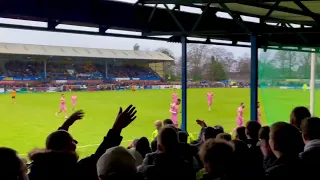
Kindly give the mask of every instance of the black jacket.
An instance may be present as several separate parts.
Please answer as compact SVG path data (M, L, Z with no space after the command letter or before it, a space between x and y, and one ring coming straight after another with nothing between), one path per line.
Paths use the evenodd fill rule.
M269 180L301 180L305 179L305 176L303 166L301 161L298 156L286 156L284 155L276 160L266 171L266 179Z
M99 146L94 154L79 161L77 165L77 171L80 176L80 179L87 180L98 180L96 165L97 162L100 157L104 154L106 150L112 147L119 146L122 140L122 138L120 135L121 132L118 132L112 129L110 129L108 133L104 138L102 142Z
M29 178L31 180L58 180L56 179L63 180L76 180L78 179L77 168L77 162L78 156L74 153L68 152L48 151L44 151L35 154L31 156L31 160L33 161L30 169Z
M195 180L196 176L196 173L191 163L187 161L181 156L175 153L151 153L152 155L148 156L153 158L153 162L151 163L154 165L142 165L139 169L140 172L144 174L145 177L149 180L161 180L176 179L191 180ZM148 157L147 155L146 158ZM149 162L150 164L150 159Z

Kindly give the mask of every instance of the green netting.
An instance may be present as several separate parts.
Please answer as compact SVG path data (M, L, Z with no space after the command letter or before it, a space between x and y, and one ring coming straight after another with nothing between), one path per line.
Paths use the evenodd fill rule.
M305 52L301 52L276 50L259 51L259 77L260 89L259 98L263 106L266 118L268 123L271 124L277 121L289 121L290 113L295 106L304 106L309 107L310 97L309 89L310 77L310 72L311 53ZM316 66L316 89L320 88L320 58L317 57ZM316 105L315 106L315 113L318 109L317 103L317 99L315 98ZM316 90L316 98L318 92ZM319 57L319 54L315 55Z

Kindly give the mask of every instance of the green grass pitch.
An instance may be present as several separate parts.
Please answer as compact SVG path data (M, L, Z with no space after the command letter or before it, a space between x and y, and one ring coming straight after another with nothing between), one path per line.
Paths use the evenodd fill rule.
M123 145L128 145L129 141L137 137L147 136L149 139L154 129L153 121L158 120L162 120L166 118L170 118L169 107L171 100L172 90L141 90L135 92L125 91L85 92L73 92L65 93L69 114L71 105L70 98L74 93L78 98L77 109L83 109L86 113L84 119L74 124L70 130L75 139L79 141L78 148L78 152L81 157L88 155L94 151L112 125L117 114L120 106L124 108L131 104L135 105L138 111L136 120L122 132L123 138ZM1 134L0 139L0 146L7 146L15 149L23 156L34 148L43 148L48 134L58 128L65 120L62 113L57 118L55 115L59 108L60 98L60 93L29 93L25 94L18 94L16 104L11 104L11 98L9 94L0 95L1 122L0 129ZM229 133L235 126L235 119L237 112L237 108L240 102L246 103L246 109L244 115L246 122L249 118L250 100L249 89L218 88L220 89L212 89L215 95L213 102L212 111L208 112L207 108L206 93L209 89L188 89L187 115L188 117L188 132L197 134L199 128L195 121L197 119L202 119L206 121L208 125L222 124ZM260 89L259 101L261 102L262 120L263 124L271 123L278 120L283 120L288 121L290 112L292 108L298 105L308 106L309 102L309 92L305 92L301 90ZM180 97L182 92L178 92Z

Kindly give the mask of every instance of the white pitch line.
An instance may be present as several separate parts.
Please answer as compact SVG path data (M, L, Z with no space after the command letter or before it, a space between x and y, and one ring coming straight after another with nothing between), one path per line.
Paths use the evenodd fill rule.
M89 144L87 145L77 146L77 149L87 148L88 147L98 146L101 144ZM121 141L121 143L124 142L131 142L134 140L123 140L125 141ZM18 154L21 156L25 156L29 154L26 153L24 154ZM190 133L193 134L197 134L200 132L192 132L194 133Z

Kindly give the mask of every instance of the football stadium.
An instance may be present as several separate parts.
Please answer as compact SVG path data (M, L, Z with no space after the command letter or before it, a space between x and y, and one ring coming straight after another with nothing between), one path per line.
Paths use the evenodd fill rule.
M126 2L119 0L48 1L28 0L4 0L0 7L0 41L17 43L0 43L0 107L1 111L0 162L0 180L120 180L124 179L145 180L162 180L166 179L183 180L315 180L320 178L318 170L320 147L320 118L316 117L320 109L317 99L320 86L320 39L319 32L320 2L305 0L269 0L265 1L217 0L195 0L189 1L165 0L141 0ZM181 57L175 59L172 52L140 51L140 44L135 44L131 50L78 47L64 46L36 45L31 44L53 44L53 36L45 43L37 43L29 40L42 39L39 32L45 32L47 36L58 34L100 37L91 43L106 40L101 37L112 37L149 40L148 48L164 47L151 44L157 41L180 44ZM250 48L250 55L237 56L220 46L231 46L241 48ZM20 34L35 32L34 36L27 37L30 44L10 33L12 29L21 30ZM107 43L114 48L114 40Z
M78 150L81 156L88 155L97 148L107 128L113 124L119 107L125 107L133 103L137 108L137 120L127 129L123 132L126 138L122 142L125 146L138 136L145 136L151 139L151 135L154 130L154 121L167 119L171 116L169 110L171 102L171 95L176 89L179 98L181 98L180 90L181 86L179 82L166 82L163 78L163 62L174 60L164 54L156 52L147 52L123 50L100 49L14 44L1 43L0 47L1 67L1 109L7 109L2 113L4 126L0 128L5 133L1 138L3 145L13 147L24 155L32 148L40 148L44 146L42 137L46 137L50 132L58 128L65 120L65 114L54 115L59 111L61 94L65 94L67 112L67 116L73 114L71 96L77 96L76 110L83 110L85 114L84 119L76 123L70 130L75 138L79 139ZM190 82L188 92L188 131L196 139L200 128L194 121L198 119L204 120L209 124L219 124L224 126L229 133L236 127L237 109L242 102L246 105L244 116L245 121L249 120L250 99L248 88L233 86L219 82L214 82L205 84ZM281 119L288 121L288 115L293 107L300 105L308 105L308 91L284 89L283 87L293 87L291 81L291 85L284 82L270 85L265 89L260 91L261 117L263 124L272 123ZM208 111L205 95L210 89L214 94L212 110ZM235 80L246 82L244 77L230 76ZM16 99L12 100L11 93L14 89L17 93ZM294 104L290 100L291 96L296 98ZM301 83L295 83L295 87L302 87ZM178 115L180 122L182 116ZM137 91L132 91L133 87Z

